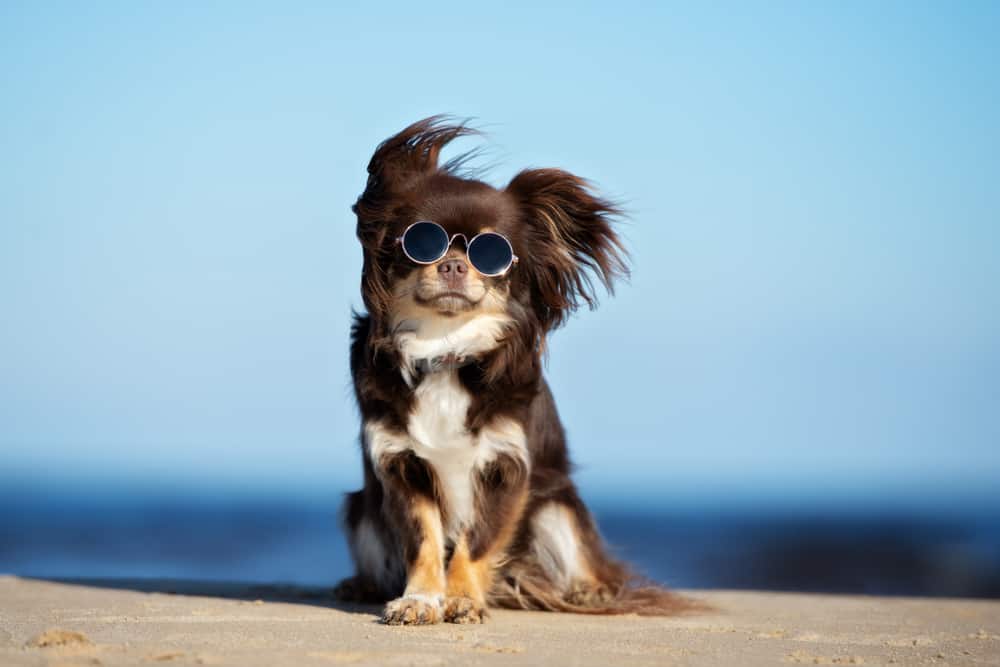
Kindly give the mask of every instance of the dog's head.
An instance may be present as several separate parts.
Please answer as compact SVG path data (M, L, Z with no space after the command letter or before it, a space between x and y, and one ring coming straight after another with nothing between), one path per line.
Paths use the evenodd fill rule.
M364 251L362 295L372 321L372 336L387 339L405 323L419 322L447 329L479 318L514 328L535 347L581 303L596 304L594 279L611 289L614 278L627 272L622 245L611 224L620 211L610 202L596 195L585 180L558 169L523 170L502 190L460 174L468 154L438 165L439 152L449 141L475 132L463 125L450 125L441 117L431 117L414 124L379 145L369 164L367 187L353 208L357 216L357 234ZM469 242L483 232L494 232L509 240L517 261L497 276L481 273L466 254ZM442 227L452 242L440 260L419 264L406 253L401 240L406 229L418 221L430 221Z

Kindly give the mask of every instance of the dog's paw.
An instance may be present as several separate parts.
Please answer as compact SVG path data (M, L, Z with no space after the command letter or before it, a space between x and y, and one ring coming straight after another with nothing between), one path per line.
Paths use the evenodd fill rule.
M485 606L468 597L460 596L446 598L444 609L444 620L447 622L461 624L476 624L483 623L488 614Z
M564 600L570 604L585 607L599 607L609 603L615 598L614 593L606 586L602 584L579 582L572 586L570 590L565 593Z
M415 625L432 624L440 622L442 618L442 606L439 598L425 595L411 595L398 598L387 603L384 610L382 620L386 625Z

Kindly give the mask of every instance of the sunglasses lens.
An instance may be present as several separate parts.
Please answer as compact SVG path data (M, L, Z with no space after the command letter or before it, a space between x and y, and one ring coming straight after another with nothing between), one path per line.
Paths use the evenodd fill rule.
M431 263L441 258L447 251L449 239L447 234L443 228L433 222L417 222L409 227L404 234L402 240L403 248L408 256L416 262Z
M510 244L505 237L494 233L484 233L477 236L469 245L467 251L468 259L480 273L488 276L501 274L510 267L513 260L513 253Z

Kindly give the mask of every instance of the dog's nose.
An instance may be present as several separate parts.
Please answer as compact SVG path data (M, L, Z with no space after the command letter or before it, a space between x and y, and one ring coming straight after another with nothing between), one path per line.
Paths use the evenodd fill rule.
M451 259L440 263L438 266L438 270L445 278L460 279L461 275L468 273L468 266L463 260L457 259Z
M468 266L464 260L460 259L449 259L442 262L438 265L438 271L440 280L446 285L448 289L457 291L464 289L466 276L468 272Z

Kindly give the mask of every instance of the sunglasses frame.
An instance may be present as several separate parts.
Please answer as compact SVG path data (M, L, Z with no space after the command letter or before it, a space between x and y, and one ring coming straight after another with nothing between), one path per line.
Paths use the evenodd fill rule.
M507 273L520 260L514 252L513 246L510 241L505 235L495 232L481 232L469 240L465 234L457 233L449 236L443 226L431 220L418 220L409 225L396 240L405 256L414 263L422 265L431 265L436 263L446 256L456 238L461 237L465 242L466 248L465 252L467 261L482 275L488 277L498 277ZM442 254L436 259L429 261L417 260L409 254L403 242L405 236L414 226L425 223L432 224L442 231L449 240ZM480 237L488 234L496 236L503 240L510 247L511 260L503 269L495 273L485 273L479 270L468 256L469 247Z

